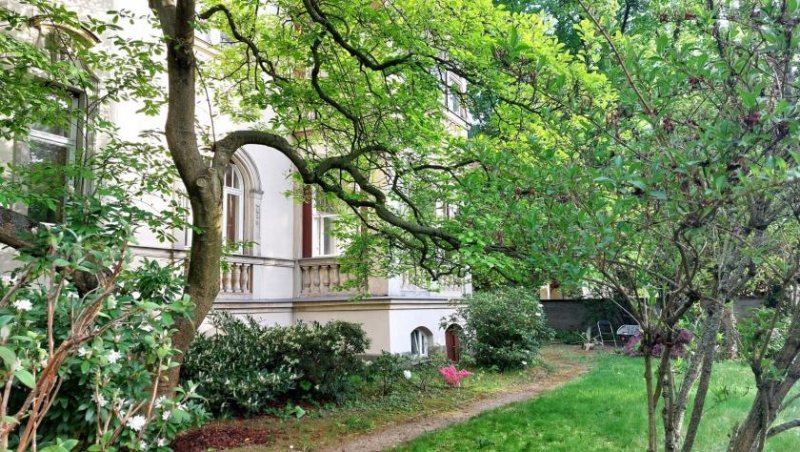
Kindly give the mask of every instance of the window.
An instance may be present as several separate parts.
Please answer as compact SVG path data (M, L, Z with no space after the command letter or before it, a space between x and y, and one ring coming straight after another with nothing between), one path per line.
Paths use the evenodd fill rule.
M435 212L436 218L441 219L451 219L455 218L457 211L456 206L452 205L445 201L436 201L435 206Z
M314 256L334 256L339 254L339 250L335 234L335 225L338 217L333 206L325 197L323 193L316 191L313 202L312 247Z
M78 143L78 132L76 112L80 105L80 93L69 92L65 97L56 99L61 109L64 113L61 122L49 124L36 124L31 127L28 146L28 159L30 164L40 166L45 176L40 180L32 181L31 190L43 193L51 193L55 194L64 189L68 182L62 167L74 159ZM60 220L60 206L53 206L43 202L32 202L28 209L28 214L33 220L49 223L54 223Z
M430 339L430 333L424 328L421 327L416 329L411 332L411 354L419 356L428 356L428 346Z
M467 111L466 106L463 101L463 97L466 92L466 83L464 79L454 74L447 72L444 77L445 86L445 105L448 110L461 118L467 118Z
M223 223L222 227L223 235L223 240L228 243L243 242L244 204L244 188L243 179L240 170L231 162L224 176L223 197Z

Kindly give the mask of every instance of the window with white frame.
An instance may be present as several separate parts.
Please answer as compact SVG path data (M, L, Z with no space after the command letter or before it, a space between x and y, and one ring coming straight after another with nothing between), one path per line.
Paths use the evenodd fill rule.
M334 231L335 225L338 217L333 206L325 197L323 193L315 191L313 202L312 233L312 248L314 257L329 256L335 256L339 254L339 250Z
M430 337L430 333L424 328L420 327L412 331L410 336L411 340L411 354L419 356L427 356L429 347Z
M243 224L244 222L244 181L241 173L235 164L231 163L228 168L224 176L223 197L223 223L222 228L224 241L228 243L243 242L244 232Z
M466 82L462 77L447 71L444 76L445 78L445 105L448 110L460 118L467 119L467 109L463 99L466 92Z
M54 96L64 113L62 122L47 124L34 124L30 129L29 139L27 149L27 159L30 164L49 168L55 177L39 182L32 188L37 191L53 193L63 189L68 182L64 174L62 167L74 159L78 143L78 130L76 112L80 106L81 93L69 92L65 95L57 98ZM49 223L56 223L60 218L60 206L54 207L45 203L32 202L28 208L28 216L37 221Z

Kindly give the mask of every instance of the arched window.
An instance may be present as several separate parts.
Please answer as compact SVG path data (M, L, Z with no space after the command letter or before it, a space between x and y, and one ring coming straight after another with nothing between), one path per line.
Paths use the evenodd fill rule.
M431 339L431 333L426 329L420 326L411 332L411 354L419 356L427 356L428 354L429 343Z
M224 176L223 199L223 240L228 243L241 242L244 238L244 185L241 171L231 162Z

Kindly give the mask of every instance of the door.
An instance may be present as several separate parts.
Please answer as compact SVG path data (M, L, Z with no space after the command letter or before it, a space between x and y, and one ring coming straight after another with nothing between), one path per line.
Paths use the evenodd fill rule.
M458 324L453 324L446 329L445 334L445 341L446 355L448 359L454 362L458 362L460 359L460 336L461 328Z

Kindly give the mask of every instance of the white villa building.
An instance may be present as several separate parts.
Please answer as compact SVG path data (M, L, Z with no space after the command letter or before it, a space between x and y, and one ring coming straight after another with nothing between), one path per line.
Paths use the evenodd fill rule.
M293 165L280 152L257 146L248 146L236 152L231 168L225 178L223 233L228 241L246 241L255 243L243 253L230 256L220 282L220 292L214 308L253 317L263 324L289 324L299 320L325 322L339 320L361 323L371 341L369 353L388 352L426 354L431 346L443 346L453 338L440 325L441 319L454 313L454 303L472 290L468 282L443 287L433 291L414 286L407 277L370 278L367 295L353 300L354 293L335 290L337 285L346 279L337 260L338 248L331 229L336 215L321 211L313 202L303 203L286 194L294 190ZM39 130L32 126L29 142L0 142L0 163L24 163L33 159L68 161L77 144L75 130ZM103 113L118 126L121 139L137 139L143 131L164 129L164 116L148 116L138 113L139 105L121 102L109 106ZM139 256L181 263L187 256L189 233L179 230L175 243L160 243L153 234L139 234L134 251ZM105 11L124 8L142 14L148 13L147 0L62 0L63 4L83 14L101 14ZM467 113L456 97L443 95L443 108L456 133L465 133L468 125ZM210 32L198 46L199 51L211 53L220 35ZM214 124L218 137L235 126L224 118L215 117ZM155 34L146 23L124 32L139 37ZM210 117L203 98L198 107L198 118ZM46 28L31 29L31 39L38 39ZM91 37L97 46L111 46L100 37ZM4 250L5 264L0 258L0 268L7 267L10 250ZM77 92L75 102L81 104L81 94ZM0 0L0 6L16 3ZM146 200L158 209L158 201Z

